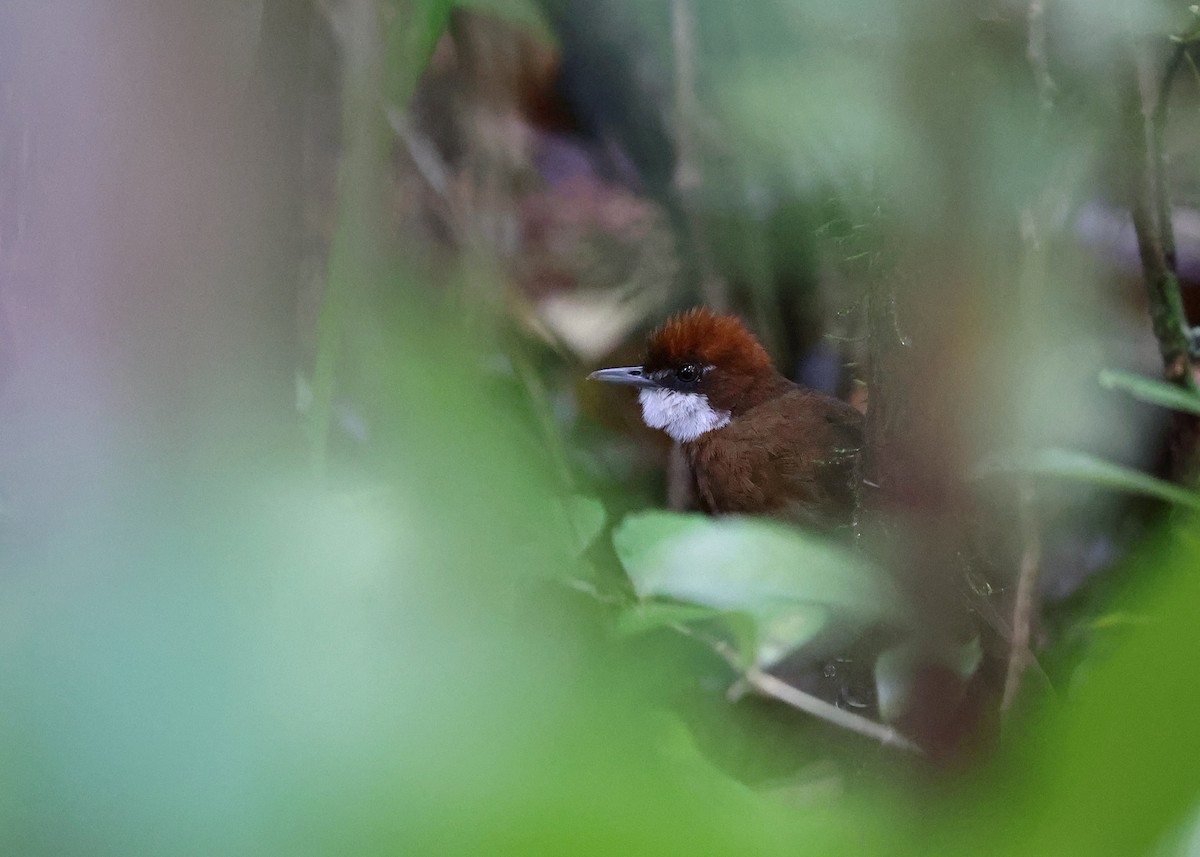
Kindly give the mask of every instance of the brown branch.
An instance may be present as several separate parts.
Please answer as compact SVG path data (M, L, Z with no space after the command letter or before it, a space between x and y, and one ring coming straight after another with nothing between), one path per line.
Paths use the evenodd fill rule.
M747 667L734 649L726 641L712 639L681 624L673 624L672 628L683 635L707 645L723 659L741 676L731 689L729 694L736 697L738 690L748 687L764 695L840 727L876 740L887 746L891 746L922 755L923 749L894 728L840 708L793 686L755 666Z
M846 729L876 740L887 746L892 746L918 754L923 753L919 746L893 728L845 710L798 689L776 677L752 667L745 674L745 681L757 691L800 710Z

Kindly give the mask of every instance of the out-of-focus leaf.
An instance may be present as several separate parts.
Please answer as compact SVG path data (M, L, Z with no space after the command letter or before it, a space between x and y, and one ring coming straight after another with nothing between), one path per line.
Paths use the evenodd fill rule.
M665 597L726 612L741 612L753 618L758 629L755 661L767 666L825 631L834 615L847 631L869 621L904 622L899 600L883 576L859 557L831 543L773 522L747 518L713 518L656 511L629 515L614 532L614 546L639 595Z
M1200 396L1160 380L1152 379L1132 373L1112 370L1103 370L1099 376L1099 383L1107 389L1121 390L1127 392L1138 400L1187 413L1200 414Z
M1118 611L1099 616L1087 623L1091 630L1105 630L1143 625L1150 621L1148 617L1123 611Z
M617 617L615 629L620 636L631 636L669 627L688 625L692 623L718 620L726 633L729 641L736 650L739 664L747 666L755 663L760 649L759 624L754 617L742 612L723 612L707 606L653 600L636 603ZM775 637L786 637L789 641L788 630L799 617L785 617L781 624L781 633L777 633ZM763 640L763 646L772 646L772 640Z
M982 475L1001 472L1026 473L1070 479L1120 491L1153 497L1200 512L1200 494L1148 475L1138 470L1111 462L1085 452L1052 448L1039 451L1030 457L991 461L977 471Z
M1105 662L1096 664L1072 689L1069 704L1053 709L1023 744L1021 755L1012 760L1012 792L997 794L989 807L979 807L980 818L994 819L991 806L1004 805L1014 820L995 853L1122 855L1148 853L1167 831L1187 821L1200 796L1195 760L1200 757L1200 734L1195 727L1194 713L1200 706L1200 685L1192 679L1200 668L1200 649L1196 645L1195 605L1200 602L1200 580L1195 573L1197 554L1177 540L1143 569L1153 573L1152 590L1126 606L1153 619L1129 632L1121 647Z
M1151 853L1153 857L1200 857L1200 804L1193 808L1187 822L1172 832L1160 842L1157 848Z
M574 545L580 555L588 550L602 532L607 521L607 513L602 503L597 498L581 495L576 495L569 498L564 506L576 540Z
M684 625L692 622L712 619L721 615L720 611L705 606L649 601L636 604L620 614L616 621L616 632L621 635L631 636L676 625Z

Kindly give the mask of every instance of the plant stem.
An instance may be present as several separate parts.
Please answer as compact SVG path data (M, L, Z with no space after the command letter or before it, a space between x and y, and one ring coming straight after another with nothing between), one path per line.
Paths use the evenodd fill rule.
M1041 542L1037 524L1035 495L1029 477L1023 477L1019 489L1018 505L1019 523L1023 544L1023 549L1018 577L1010 651L1001 707L1002 712L1010 710L1016 698L1023 672L1034 661L1030 645L1034 615L1037 609L1036 592L1038 573L1041 562Z
M919 754L924 753L920 747L893 728L845 710L801 690L754 666L746 667L738 653L724 641L711 639L681 624L670 626L677 631L710 647L736 671L740 674L740 683L781 702L838 726L879 741L883 744Z
M845 710L800 690L775 677L756 668L752 668L745 673L745 681L753 688L766 695L841 727L879 741L884 745L897 747L921 755L922 751L919 746L893 728Z
M1135 97L1129 111L1129 135L1138 158L1132 184L1131 212L1148 293L1151 319L1164 367L1164 376L1168 382L1190 392L1197 392L1185 314L1176 268L1176 253L1170 202L1167 186L1164 142L1171 88L1188 50L1188 44L1177 44L1155 91L1152 68L1143 58L1138 64ZM1176 414L1171 447L1172 475L1183 482L1193 480L1200 469L1200 421L1190 415Z
M1195 390L1184 311L1175 266L1175 243L1165 173L1166 158L1163 147L1170 91L1187 46L1178 45L1167 67L1153 104L1148 102L1147 86L1138 86L1138 96L1130 112L1130 135L1140 161L1133 180L1131 211L1144 275L1149 294L1152 325L1158 341L1167 381L1189 390Z

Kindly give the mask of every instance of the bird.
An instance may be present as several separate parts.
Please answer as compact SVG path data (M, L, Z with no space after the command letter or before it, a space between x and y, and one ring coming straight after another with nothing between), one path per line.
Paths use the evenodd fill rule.
M776 518L820 530L832 530L852 523L863 438L863 415L842 400L791 382L778 371L764 347L739 317L701 306L671 317L649 335L642 365L600 369L588 375L591 380L637 388L644 423L651 428L664 430L680 446L689 465L700 510L711 515L744 514Z

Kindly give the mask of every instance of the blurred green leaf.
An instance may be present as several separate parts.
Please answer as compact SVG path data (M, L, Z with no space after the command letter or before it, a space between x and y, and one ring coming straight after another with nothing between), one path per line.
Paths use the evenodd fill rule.
M1200 649L1195 644L1195 612L1200 600L1200 578L1196 574L1197 553L1178 540L1155 553L1143 569L1154 574L1150 587L1126 607L1153 620L1132 629L1115 655L1088 671L1073 687L1069 704L1046 711L1017 758L1012 759L1013 792L993 796L1021 823L1012 827L1007 847L996 848L998 853L1120 855L1147 853L1165 834L1185 821L1200 795L1200 779L1196 775L1196 759L1200 758L1200 734L1195 727L1194 714L1200 707L1200 685L1194 679L1200 669ZM992 810L981 806L978 812L989 817ZM977 836L985 827L975 826Z
M720 611L709 607L667 602L648 601L635 604L618 616L616 622L616 633L625 636L631 636L677 625L684 625L692 622L712 619L721 615Z
M1096 617L1087 624L1093 630L1107 630L1145 624L1149 621L1148 617L1123 611L1118 611Z
M1028 457L992 461L978 469L980 475L999 472L1026 473L1074 480L1120 491L1152 497L1200 512L1200 494L1151 476L1135 469L1114 463L1085 452L1053 448L1040 451Z
M874 621L903 622L898 599L879 571L854 554L834 544L777 523L758 519L734 517L716 518L656 511L629 515L614 532L614 547L641 598L665 597L726 612L740 612L752 617L758 627L756 661L767 666L825 631L836 613L839 629L849 632L863 623Z
M1160 380L1148 378L1137 374L1112 370L1104 370L1099 375L1099 382L1104 388L1112 390L1121 390L1129 393L1138 400L1183 412L1200 415L1200 395L1180 388Z
M653 600L640 602L628 608L617 617L615 629L619 636L633 636L664 628L684 626L694 623L718 620L737 654L739 666L749 666L756 662L759 649L759 626L754 617L741 612L724 612L705 606Z
M579 554L586 552L601 534L607 521L607 513L603 505L597 498L581 495L574 495L567 500L565 508L575 539L575 546Z

